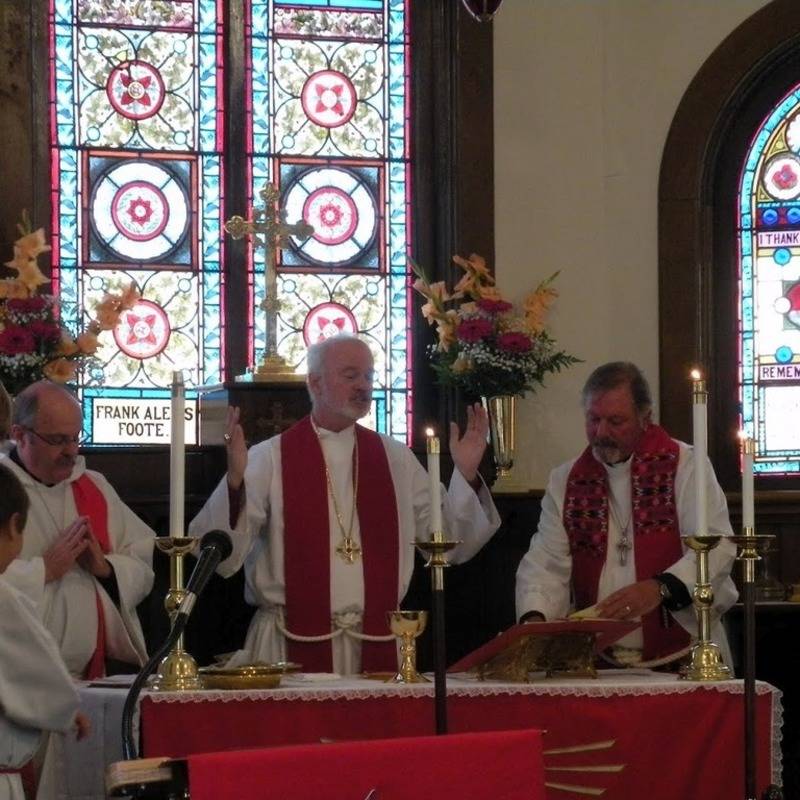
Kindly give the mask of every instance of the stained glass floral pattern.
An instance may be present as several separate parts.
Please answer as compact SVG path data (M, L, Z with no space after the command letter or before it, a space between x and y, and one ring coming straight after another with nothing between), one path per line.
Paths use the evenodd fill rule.
M755 468L757 472L773 474L800 474L800 434L796 422L800 407L800 89L799 85L778 103L758 128L745 159L739 193L739 255L740 381L741 423L746 434L756 440Z
M223 3L213 0L54 0L51 27L51 71L55 88L52 120L54 216L53 228L58 244L52 259L65 325L75 331L98 295L133 280L142 298L122 316L117 328L102 335L95 365L84 373L78 387L83 396L89 442L110 443L94 433L98 407L115 408L133 416L157 415L168 397L173 370L182 369L192 403L199 384L220 382L223 372L224 309L221 268L223 127L221 123L222 37ZM146 428L138 441L164 441L168 431L161 425Z
M343 330L352 330L368 340L376 356L376 378L372 422L378 429L407 440L410 403L408 315L409 297L407 263L410 182L407 122L409 118L407 4L401 0L366 0L335 5L316 0L297 3L254 0L251 4L250 70L248 76L251 188L254 197L267 181L277 184L288 221L304 220L314 227L314 234L280 253L279 289L282 305L278 321L278 350L285 359L302 370L307 344ZM250 319L253 354L263 347L263 316L256 311ZM251 256L253 308L257 310L263 281L261 264Z

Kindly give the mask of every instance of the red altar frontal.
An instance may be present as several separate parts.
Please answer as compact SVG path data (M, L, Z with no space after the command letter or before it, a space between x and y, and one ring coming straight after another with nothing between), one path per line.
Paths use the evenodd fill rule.
M743 796L743 682L696 683L681 681L668 674L603 674L597 679L555 679L532 684L481 683L452 677L448 679L449 730L453 733L541 728L548 800L595 795L603 788L605 800L627 800L635 796L656 800L703 796L704 800L728 800ZM197 753L272 746L425 736L434 732L433 685L390 685L368 680L314 680L289 676L281 687L274 690L147 694L141 701L142 755L182 757ZM780 693L768 684L757 683L758 791L780 780Z

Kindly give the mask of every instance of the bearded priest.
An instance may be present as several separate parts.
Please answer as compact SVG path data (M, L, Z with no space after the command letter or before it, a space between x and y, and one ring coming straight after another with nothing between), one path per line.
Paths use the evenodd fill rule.
M307 384L312 403L312 413L285 432L247 450L236 408L229 410L226 435L228 472L188 529L196 537L215 527L231 531L235 550L218 571L228 577L245 564L247 602L258 607L242 649L233 656L228 665L289 660L301 664L304 671L349 674L397 669L396 648L386 622L386 612L397 608L407 590L414 565L414 539L429 539L430 489L427 474L414 455L404 444L355 423L371 410L374 360L366 342L344 333L309 347ZM449 446L455 467L448 491L441 491L445 536L462 542L450 554L452 562L460 563L474 556L499 526L500 520L489 491L477 471L487 443L488 418L479 404L469 408L465 432L451 422Z

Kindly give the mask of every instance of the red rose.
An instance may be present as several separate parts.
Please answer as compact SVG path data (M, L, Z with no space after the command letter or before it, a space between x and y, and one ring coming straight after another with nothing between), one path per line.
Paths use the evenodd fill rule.
M7 325L0 333L0 352L9 355L14 355L34 352L35 348L35 342L33 334L27 328L15 325Z
M499 349L511 353L524 353L530 351L532 347L532 343L529 337L522 333L518 332L507 332L498 337L497 342Z
M513 307L512 303L502 300L497 300L485 298L477 301L477 306L480 310L490 314L498 314L510 311Z
M475 343L489 336L493 333L493 326L489 320L479 319L470 319L462 321L457 327L456 334L459 340L471 343Z

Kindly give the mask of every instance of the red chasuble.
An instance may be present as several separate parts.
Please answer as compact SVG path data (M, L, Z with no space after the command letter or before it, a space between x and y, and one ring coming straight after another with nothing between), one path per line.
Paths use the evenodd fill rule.
M92 531L100 546L103 553L107 554L112 550L108 525L108 511L106 498L101 491L85 472L82 476L71 484L75 504L79 515L88 517ZM96 590L97 626L97 638L95 650L84 671L84 678L88 680L104 676L105 672L105 625L104 614L100 597Z
M293 633L305 636L318 636L331 632L331 559L337 557L331 550L327 484L322 450L309 416L280 435L284 528L284 566L287 629ZM363 632L372 635L388 634L386 613L398 605L399 566L397 506L393 482L384 446L378 433L356 425L359 483L356 501L362 552L360 561L364 578L364 599ZM298 642L287 638L288 658L302 665L305 671L332 671L332 642ZM395 642L372 642L362 641L362 669L369 671L395 670L397 665Z
M675 480L679 457L679 446L659 425L649 425L632 456L631 469L631 489L635 564L637 581L648 579L668 568L682 556L675 492ZM594 458L588 446L572 467L567 482L563 513L563 523L569 539L573 565L573 582L576 606L582 608L596 603L600 576L606 561L609 515L607 474L604 466ZM689 634L666 614L667 626L658 608L642 618L644 647L643 658L647 660L671 654L686 646L690 639Z

